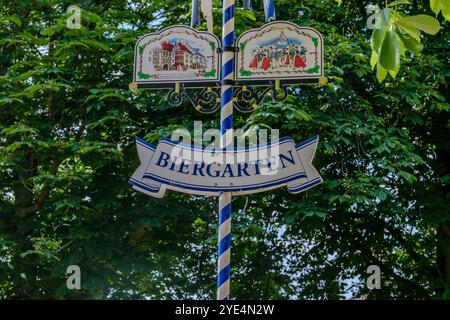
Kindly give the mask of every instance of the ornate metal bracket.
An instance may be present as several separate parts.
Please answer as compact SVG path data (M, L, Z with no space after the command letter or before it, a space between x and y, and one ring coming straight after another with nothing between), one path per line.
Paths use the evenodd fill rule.
M235 92L235 96L234 107L241 112L251 112L258 107L265 97L266 95L270 94L274 102L283 102L288 96L288 86L280 86L275 80L270 86L266 87L251 87L243 86L238 88Z
M269 95L274 102L283 102L289 95L298 96L302 93L299 81L297 85L292 87L293 83L283 83L279 80L271 80L268 85L256 83L250 86L246 85L236 85L234 95L234 107L239 111L244 113L251 112L261 104L265 97ZM172 84L167 84L163 87L141 86L146 89L150 88L169 89L167 96L167 102L174 106L180 106L185 98L200 112L206 114L211 114L220 109L220 87L218 82L210 86L201 88L190 84L181 84L177 81L174 88ZM305 83L318 83L324 86L327 82L327 77L322 77L317 80L306 81ZM136 90L140 87L134 82L129 84L130 90Z
M184 86L180 88L175 86L175 89L170 89L167 95L167 102L174 106L179 106L183 101L183 97L186 97L195 108L198 111L204 114L210 114L216 112L220 107L220 94L217 88L209 87L200 89L200 91L193 89L189 90Z
M216 112L220 107L220 94L219 90L210 87L208 88L204 88L199 92L192 91L194 92L185 91L185 95L195 108L200 112L206 114L210 114Z

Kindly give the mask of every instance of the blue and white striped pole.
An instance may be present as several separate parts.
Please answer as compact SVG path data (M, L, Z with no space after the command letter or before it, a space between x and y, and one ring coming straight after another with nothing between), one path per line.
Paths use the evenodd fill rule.
M252 1L250 0L243 0L243 6L244 10L252 10Z
M233 147L233 92L234 70L234 50L233 50L235 34L234 20L235 0L223 0L223 15L222 38L222 71L221 78L222 82L221 91L221 131L220 148L226 148ZM217 289L217 300L228 300L230 297L230 256L231 234L231 192L222 192L219 197L219 218L218 241L218 266Z
M200 25L199 8L199 0L192 0L192 6L191 11L192 9L191 18L191 27L194 28L199 25Z
M275 7L274 0L264 0L263 3L264 7L265 17L266 22L268 22L276 19L275 11Z

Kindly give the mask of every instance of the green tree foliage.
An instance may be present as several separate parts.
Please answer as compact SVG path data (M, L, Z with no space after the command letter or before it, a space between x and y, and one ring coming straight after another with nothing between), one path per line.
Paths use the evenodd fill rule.
M126 182L139 163L133 137L138 136L154 143L180 127L193 128L193 120L203 120L205 129L218 127L218 114L207 116L198 113L187 103L180 108L167 105L163 91L130 92L134 43L142 35L169 25L189 23L189 1L162 0L148 1L140 0L80 1L82 29L66 29L67 8L73 1L37 0L1 1L0 11L0 298L131 299L215 298L217 227L217 199L172 193L159 201L134 191ZM235 127L251 126L279 128L282 135L291 136L298 142L320 133L320 140L314 163L326 182L304 194L292 195L283 190L233 198L232 293L233 298L299 298L337 299L366 293L369 299L386 298L446 298L450 296L449 128L448 77L449 24L438 15L442 30L434 36L421 38L421 55L400 54L400 58L379 63L400 68L396 79L388 78L380 85L370 66L371 54L370 31L366 27L365 3L361 1L306 1L278 0L277 17L320 30L324 37L327 85L302 86L299 94L280 104L267 101L251 114L235 114ZM236 21L238 33L264 24L261 2L255 2L255 12L244 12L238 2ZM437 14L440 1L411 1L406 10L409 17ZM382 274L382 289L369 291L365 285L367 266L379 264ZM65 271L70 264L81 267L81 290L67 290ZM220 35L221 9L217 0L214 8L215 34ZM386 51L398 55L397 45L383 42ZM398 33L388 33L388 37L398 40Z
M379 82L383 82L388 73L395 78L400 68L401 57L404 57L407 50L415 55L419 55L423 48L421 40L420 30L428 34L435 35L440 29L439 21L429 15L421 14L409 16L399 10L398 6L410 5L410 1L404 0L399 0L386 4L386 8L376 13L374 29L371 39L371 43L372 53L370 62L373 69L377 67L377 78ZM444 4L434 5L433 11L437 13Z

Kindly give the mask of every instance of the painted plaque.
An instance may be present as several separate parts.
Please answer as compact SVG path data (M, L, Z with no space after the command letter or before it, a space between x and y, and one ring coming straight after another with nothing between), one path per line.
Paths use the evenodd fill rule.
M146 194L159 198L163 197L167 189L191 194L217 196L222 192L231 192L236 195L256 193L287 186L289 192L296 193L312 188L322 182L320 175L311 163L314 156L318 140L318 135L296 145L289 136L267 144L230 150L197 147L166 139L161 140L157 146L152 145L138 138L136 140L139 157L141 163L132 176L129 181L133 188Z
M266 83L271 80L280 79L284 83L311 82L317 82L323 75L323 41L319 32L314 29L306 27L300 27L292 23L286 22L275 22L264 25L261 29L253 29L243 33L237 40L237 45L238 50L236 61L236 81L239 83Z
M220 61L217 49L220 45L219 39L214 35L207 32L199 32L187 26L174 26L164 29L159 32L147 34L139 39L135 46L134 69L134 80L138 88L153 87L162 87L173 86L174 82L187 83L202 84L219 81L220 72Z

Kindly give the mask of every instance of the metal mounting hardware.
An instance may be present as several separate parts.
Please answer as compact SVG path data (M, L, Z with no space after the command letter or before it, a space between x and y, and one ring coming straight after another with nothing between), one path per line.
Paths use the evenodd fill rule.
M317 79L302 79L301 81L283 80L276 79L268 81L260 82L255 80L244 83L226 79L221 82L211 83L201 83L203 87L199 87L199 83L179 82L163 84L142 84L134 82L129 84L129 88L134 91L141 89L169 89L167 96L167 101L170 105L177 106L181 106L184 96L189 100L196 110L204 114L210 114L219 110L221 101L220 96L221 84L230 85L234 87L235 92L233 100L234 106L237 110L244 113L251 112L259 106L268 94L274 102L284 102L288 95L299 96L301 92L300 84L311 83L318 83L322 86L327 84L328 80L325 76Z
M210 114L216 112L220 107L220 88L212 87L203 88L199 90L192 89L188 90L182 85L176 85L174 89L170 89L167 95L167 101L170 105L177 106L181 105L183 101L183 97L186 97L189 102L193 105L196 110L204 114Z
M235 81L233 80L228 79L224 79L223 81L222 79L222 84L225 85L235 85Z
M183 92L178 91L178 93L176 89L170 89L167 95L166 99L169 104L173 106L180 106L183 100Z
M136 91L138 87L136 83L135 82L131 82L129 85L129 89L132 91Z
M204 114L210 114L216 112L220 107L220 96L219 91L215 91L210 87L208 88L204 88L199 91L185 91L184 94L195 108L200 112ZM219 99L219 102L216 101Z
M239 48L234 46L223 46L222 49L223 52L238 52L239 50Z
M277 102L283 102L288 96L288 90L287 86L281 86L279 82L276 81L271 83L271 85L267 87L250 87L244 86L240 87L236 90L235 95L234 105L238 111L246 113L247 112L251 112L260 105L263 100L267 94L271 93L272 101Z

